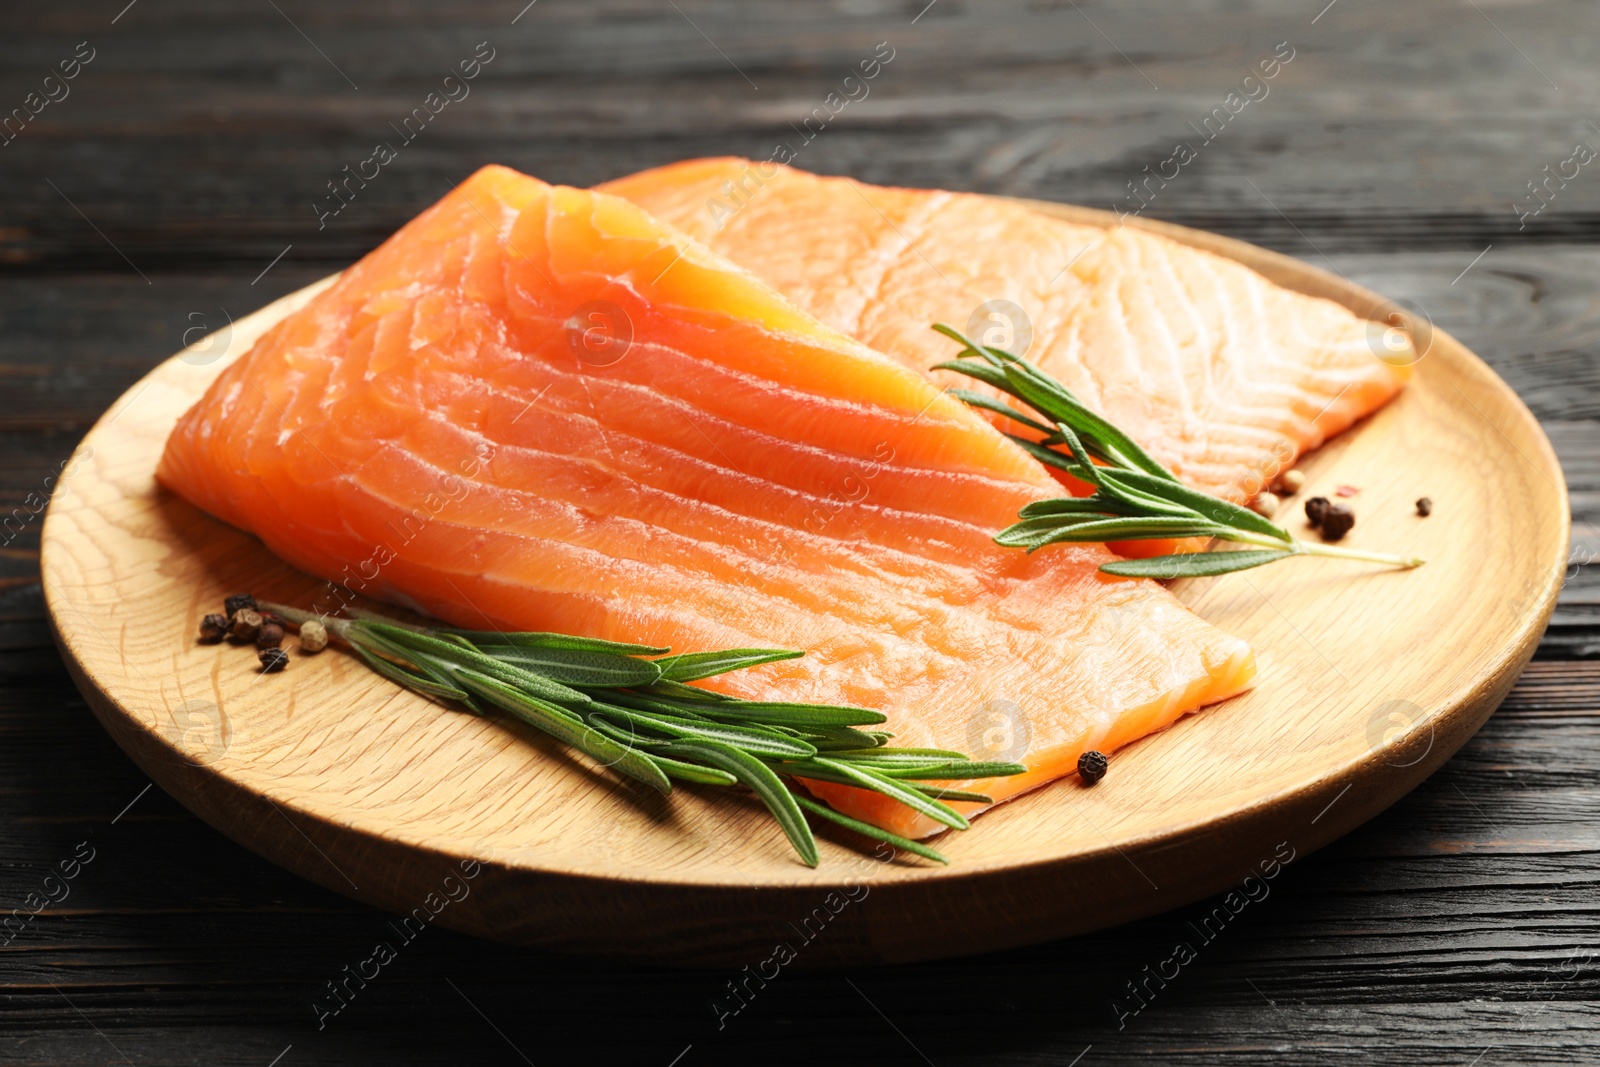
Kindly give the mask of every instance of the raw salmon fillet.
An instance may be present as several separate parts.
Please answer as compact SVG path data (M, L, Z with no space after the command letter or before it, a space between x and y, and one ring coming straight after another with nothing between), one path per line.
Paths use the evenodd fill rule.
M1010 300L1027 316L1032 340L1023 354L1116 424L1190 485L1236 501L1247 501L1303 453L1387 402L1405 383L1415 358L1402 334L1362 319L1337 304L1280 288L1241 264L1132 227L1095 228L1046 217L1025 206L970 194L878 187L765 162L723 158L682 162L612 181L598 188L631 200L747 268L822 321L921 372L955 355L951 343L928 329L936 321L967 329L975 311L989 300ZM982 342L1013 348L1023 331L1016 323L992 318L972 331ZM948 372L932 372L940 383L993 393L987 387Z
M753 646L807 649L805 658L725 675L715 685L740 697L852 703L886 711L898 744L933 745L1027 761L1030 774L984 784L1002 799L1070 772L1084 748L1113 749L1248 686L1255 670L1248 646L1197 618L1155 582L1108 579L1095 568L1111 557L1101 545L1069 546L1032 556L991 543L1023 504L1057 490L1036 462L927 380L808 316L749 274L618 197L547 185L502 167L487 167L417 218L226 368L170 435L158 479L210 514L252 533L295 566L463 626L550 630L692 650ZM820 787L842 809L905 834L926 835L936 826L858 789Z

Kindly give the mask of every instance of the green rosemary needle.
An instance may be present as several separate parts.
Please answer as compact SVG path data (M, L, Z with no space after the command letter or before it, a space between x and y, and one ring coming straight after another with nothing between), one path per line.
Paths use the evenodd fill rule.
M410 624L367 611L347 608L350 618L332 618L263 600L259 605L295 627L316 620L374 671L410 690L481 713L496 707L579 750L615 772L667 793L675 780L710 786L747 786L768 808L803 861L814 868L820 858L806 813L917 856L946 863L936 850L840 813L795 788L799 777L854 786L885 795L950 828L965 829L968 821L944 800L989 802L984 794L937 784L1023 774L1023 764L972 760L958 751L888 747L891 734L870 728L886 721L882 712L848 706L737 699L687 683L752 666L802 656L802 652L778 649L733 649L672 656L669 648L619 643L552 633L480 631Z
M1092 496L1047 499L1023 506L1018 521L995 536L998 543L1032 552L1054 543L1124 541L1197 537L1257 546L1251 550L1179 554L1104 563L1099 570L1116 575L1165 579L1217 575L1246 569L1293 556L1329 556L1408 568L1422 565L1422 559L1301 541L1257 512L1188 487L1111 422L1089 408L1060 383L1025 360L1001 349L980 345L952 327L940 323L932 328L963 346L956 360L935 365L981 381L1019 400L1050 421L1049 425L989 396L963 388L950 393L972 407L995 412L1044 436L1038 441L1015 434L1006 435L1045 464L1068 473L1094 488Z

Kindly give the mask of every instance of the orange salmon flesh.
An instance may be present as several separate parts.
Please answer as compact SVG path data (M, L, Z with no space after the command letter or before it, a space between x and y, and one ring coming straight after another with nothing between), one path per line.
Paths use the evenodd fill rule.
M945 385L1000 395L964 376L929 368L956 355L955 346L928 328L940 321L1027 358L1117 425L1189 485L1241 503L1254 497L1297 458L1392 399L1408 378L1416 356L1407 337L1386 323L1367 322L1338 304L1286 290L1238 263L1130 226L1088 227L1041 214L1022 204L968 194L874 186L843 178L820 177L775 163L721 158L685 161L615 180L598 189L627 198L740 264L827 324ZM1008 432L1021 428L994 414Z
M466 627L559 631L691 651L750 646L806 649L805 658L735 672L704 683L738 697L856 704L885 711L898 745L941 747L1028 763L1029 774L974 785L1002 800L1071 772L1085 749L1112 750L1250 686L1255 670L1250 648L1189 612L1161 585L1096 572L1112 555L1101 545L1065 545L1030 556L990 540L1028 502L1060 493L1042 467L927 378L817 319L750 273L619 196L549 185L503 167L486 167L415 219L229 365L173 430L157 473L162 484L309 572ZM837 808L909 837L939 829L901 805L858 789L816 785Z

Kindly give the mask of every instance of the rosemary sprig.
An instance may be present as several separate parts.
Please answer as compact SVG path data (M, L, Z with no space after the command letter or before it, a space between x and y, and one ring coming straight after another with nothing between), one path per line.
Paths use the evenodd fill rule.
M958 751L888 747L891 734L870 728L886 721L882 712L848 706L742 700L687 684L708 677L804 654L783 649L734 649L672 656L669 648L617 643L552 633L481 631L413 625L360 609L347 609L352 618L332 618L263 600L259 606L294 626L315 620L378 674L432 699L452 702L482 715L488 706L507 712L621 774L667 794L676 780L711 786L744 785L762 799L805 864L815 867L820 859L806 813L924 858L947 863L937 851L836 811L794 787L798 777L856 786L891 798L949 827L965 830L968 821L944 800L990 801L985 794L928 784L1015 775L1027 770L1022 764L974 761Z
M955 360L935 365L981 381L1019 400L1050 421L1049 425L986 395L960 388L950 392L972 407L995 412L1044 436L1038 441L1015 434L1006 435L1045 464L1068 473L1096 489L1092 496L1047 499L1023 506L1018 521L995 536L998 543L1032 552L1053 543L1123 541L1199 537L1258 546L1252 550L1179 554L1104 563L1099 570L1121 576L1167 578L1211 576L1247 569L1293 556L1329 556L1410 568L1422 565L1423 560L1299 540L1254 511L1188 487L1112 423L1088 407L1060 383L1025 360L1001 349L980 345L952 327L940 323L932 328L963 346Z

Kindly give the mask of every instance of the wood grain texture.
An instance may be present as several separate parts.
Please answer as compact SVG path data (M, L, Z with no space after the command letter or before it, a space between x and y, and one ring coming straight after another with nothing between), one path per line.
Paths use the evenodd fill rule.
M950 867L878 862L833 845L816 871L797 864L755 803L684 789L665 801L619 785L530 732L441 710L334 654L304 661L282 676L259 676L248 653L193 643L194 620L236 588L290 603L311 603L322 583L292 571L255 543L157 488L152 473L171 426L229 360L327 284L318 282L235 324L227 345L215 337L165 363L114 405L81 445L67 494L53 503L43 531L43 586L70 670L112 736L169 792L232 837L323 885L403 914L416 908L456 866L484 869L470 897L439 913L440 924L495 938L573 951L733 967L769 955L775 938L804 937L801 967L946 957L1084 932L1189 902L1273 862L1275 850L1306 854L1385 808L1456 750L1494 709L1532 653L1554 603L1567 554L1565 485L1537 423L1507 387L1447 334L1418 332L1419 375L1396 402L1303 462L1310 496L1347 483L1362 489L1356 547L1405 546L1431 563L1404 573L1319 561L1178 586L1182 600L1256 648L1263 668L1256 689L1117 754L1116 775L1093 790L1062 781L984 816L976 830L942 841ZM1381 299L1297 261L1214 236L1147 221L1138 224L1244 262L1284 285L1373 313ZM1423 494L1488 526L1490 539L1462 542L1449 523L1418 520L1410 503ZM1107 214L1040 203L1037 209L1092 225L1114 224ZM930 938L944 915L962 919Z
M193 311L215 323L344 266L481 162L506 161L543 176L582 184L693 153L758 153L832 86L838 68L889 35L902 49L888 80L807 151L814 170L1103 206L1276 40L1312 41L1314 63L1297 66L1146 213L1267 244L1425 309L1521 392L1558 451L1573 495L1573 566L1537 661L1484 729L1423 786L1339 842L1296 863L1148 1008L1119 1031L1108 1002L1218 900L1085 937L953 962L848 973L786 975L722 1030L708 1008L733 973L664 970L560 958L432 929L322 1031L309 1008L325 982L366 956L389 916L307 883L231 843L155 788L111 824L149 782L94 721L52 648L37 579L37 519L0 551L0 913L8 913L79 840L104 848L61 907L50 906L0 952L0 1062L260 1066L540 1062L731 1064L789 1062L1096 1065L1170 1063L1564 1064L1600 1060L1600 967L1564 963L1597 943L1593 784L1600 771L1600 678L1572 656L1600 656L1600 580L1592 563L1600 504L1600 423L1595 420L1600 262L1589 170L1523 232L1509 204L1524 183L1587 137L1599 86L1587 3L1432 0L1400 5L1353 0L1305 5L940 1L907 33L923 3L677 3L762 86L757 93L665 4L540 4L510 28L523 4L276 0L362 87L356 93L272 7L201 0L125 3L67 0L9 10L0 43L0 90L12 108L47 67L88 37L101 52L66 100L0 153L0 503L17 509L121 393L179 347ZM491 34L508 43L471 100L325 231L317 231L308 200L432 85L431 71ZM51 179L145 271L149 285L43 180ZM1162 85L1144 85L1117 47ZM577 1054L570 1034L604 1034Z
M235 846L154 789L114 826L108 824L149 782L116 749L79 700L46 717L32 710L66 680L36 656L32 673L13 672L0 703L0 762L15 793L0 844L14 858L0 873L15 900L84 838L101 850L62 906L48 909L0 955L7 981L2 997L9 1063L122 1062L72 1008L76 1004L136 1063L262 1065L293 1043L293 1061L323 1064L370 1061L523 1063L447 981L452 982L535 1063L562 1056L570 1030L608 1029L594 1063L667 1063L690 1044L701 1063L798 1062L820 1050L845 1062L924 1063L845 980L850 979L937 1063L1067 1064L1091 1042L1104 1062L1311 1062L1466 1063L1492 1041L1504 1063L1571 1064L1600 1050L1596 967L1563 965L1597 941L1591 768L1600 756L1600 670L1534 663L1500 711L1442 770L1380 818L1317 854L1296 860L1152 1005L1119 1030L1110 1005L1147 964L1157 964L1217 900L1098 934L958 962L827 974L787 973L721 1030L709 1005L735 972L667 970L551 956L430 929L322 1031L310 1006L343 967L364 958L390 917L314 887Z
M0 246L0 259L24 266L127 265L42 179L51 178L144 271L191 267L199 256L257 270L286 245L335 268L353 260L482 163L502 162L554 182L584 186L678 158L733 153L765 157L880 40L897 53L866 99L848 107L806 151L801 165L868 181L1030 196L1103 208L1131 204L1127 184L1165 159L1281 40L1296 50L1265 98L1244 108L1150 207L1155 215L1279 248L1367 249L1480 248L1491 241L1592 241L1600 231L1600 181L1574 180L1527 226L1511 206L1582 140L1600 141L1583 119L1600 13L1581 0L1535 4L1381 4L1344 1L1326 16L1269 1L1075 5L1067 0L939 1L913 24L927 0L749 6L737 0L689 3L547 4L510 23L522 6L487 0L450 4L279 4L294 25L269 6L222 14L207 0L181 0L130 13L113 31L89 4L29 19L34 27L0 86L18 100L31 86L28 72L49 67L87 35L107 43L66 100L5 149L19 202ZM320 230L311 206L343 168L365 158L449 68L485 39L499 51L469 99L448 108L344 213ZM221 223L231 240L215 241L210 225Z

